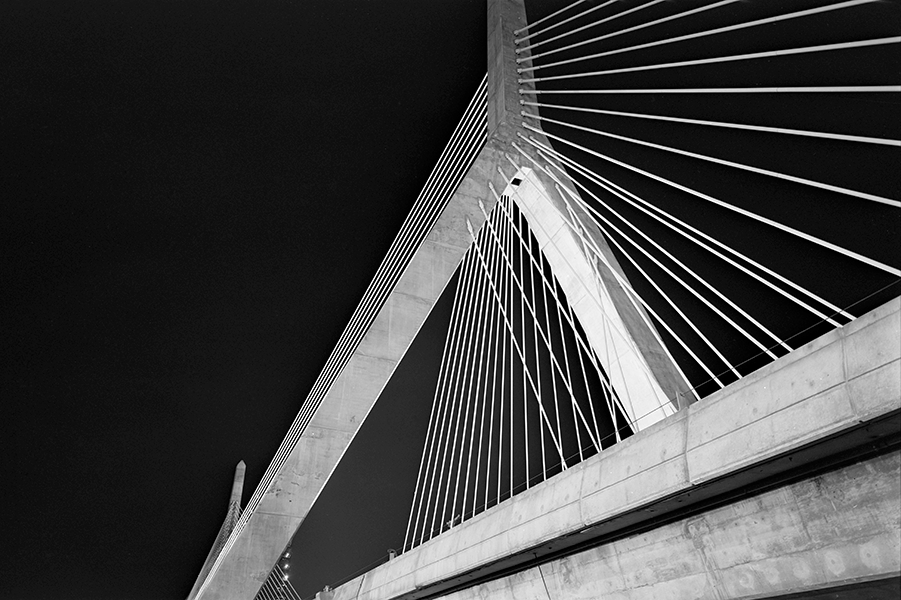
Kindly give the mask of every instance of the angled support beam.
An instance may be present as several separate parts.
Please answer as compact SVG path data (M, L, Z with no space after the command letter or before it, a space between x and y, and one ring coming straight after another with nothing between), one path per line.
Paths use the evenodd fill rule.
M513 32L527 25L523 0L488 0L488 48L487 141L423 242L419 244L360 343L356 347L270 483L264 488L259 504L253 507L249 519L232 540L192 600L251 600L262 585L279 556L298 529L456 269L470 244L467 220L478 231L485 221L478 201L482 201L489 212L496 203L488 185L504 190L511 171L505 155L515 151L512 144L522 132L520 98ZM615 285L609 285L609 295L666 398L687 398L686 388L626 298L624 292ZM616 263L599 230L588 232L614 263ZM555 196L554 206L566 215L562 200ZM543 181L545 189L554 190L553 181ZM615 278L601 274L605 282Z
M593 343L604 340L605 320L613 320L620 324L625 335L617 358L627 352L635 356L624 360L632 364L620 381L619 390L622 395L625 379L639 373L643 381L651 378L636 389L636 402L642 401L655 408L668 400L674 409L686 407L697 399L661 344L648 316L630 300L618 279L626 279L625 274L603 235L589 214L580 206L569 206L556 189L556 181L540 170L530 170L529 185L534 192L516 194L514 189L500 186L520 204L535 232L548 232L542 247L558 274L564 275L561 282L582 324ZM518 156L514 143L522 144L521 136L531 136L544 145L552 145L545 136L523 128L522 101L534 99L535 83L518 83L521 76L516 69L531 65L531 53L527 48L515 53L514 32L527 24L523 0L488 0L489 130L508 153ZM602 253L605 259L599 263L586 254L576 236L563 225L571 209L590 243ZM502 167L511 180L517 172L508 160ZM656 411L644 421L657 421L671 411ZM563 182L570 190L579 190L567 177ZM600 314L597 306L605 306L607 315ZM636 417L647 414L639 408Z
M194 597L205 580L216 560L221 552L226 541L234 529L241 514L241 505L246 468L243 460L236 465L226 517L221 527L188 597Z

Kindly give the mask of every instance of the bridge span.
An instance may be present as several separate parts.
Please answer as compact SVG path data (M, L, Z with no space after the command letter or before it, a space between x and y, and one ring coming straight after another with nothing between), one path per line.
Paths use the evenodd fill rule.
M901 192L896 177L901 139L897 118L898 4L861 0L758 3L734 0L568 2L527 14L523 0L488 0L488 72L251 500L214 546L189 600L298 600L281 557L440 296L453 293L453 309L424 448L404 544L391 561L318 596L324 600L676 598L895 598L901 585L901 342L898 293Z
M584 598L651 599L662 598L755 598L831 590L829 598L895 598L901 573L901 439L901 331L897 299L799 349L756 372L555 477L458 526L321 597L342 600L529 598L556 600Z

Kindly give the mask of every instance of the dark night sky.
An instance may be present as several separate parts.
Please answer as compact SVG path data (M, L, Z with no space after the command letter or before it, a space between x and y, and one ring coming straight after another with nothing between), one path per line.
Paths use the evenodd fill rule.
M234 464L244 458L249 468L244 498L250 496L485 71L485 0L408 1L92 0L6 0L0 4L0 191L3 209L2 340L2 508L7 517L0 545L0 598L172 599L186 597L224 515ZM381 473L390 482L390 464Z
M485 72L485 0L0 0L0 219L2 335L0 506L7 517L0 538L0 599L180 599L186 597L223 519L235 463L247 461L246 500L252 493ZM416 468L431 397L427 371L436 367L442 339L417 340L414 354L431 359L398 367L422 377L395 377L296 539L292 569L305 595L382 559L387 548L400 546L410 499L408 471ZM897 266L898 211L740 175L612 142L594 142L600 147L782 220ZM797 140L774 144L763 134L726 135L693 127L628 125L613 118L593 117L586 124L776 168L795 167L801 175L898 198L897 152ZM873 97L837 94L824 98L752 95L699 105L693 97L605 98L607 108L900 138L896 93ZM717 233L759 259L776 261L844 307L894 282L889 294L855 308L855 315L898 293L897 279L851 267L689 198L604 165L594 167L659 202L720 228ZM898 84L898 45L832 57L796 58L612 79L615 86ZM804 29L776 26L730 37L717 54L896 35L898 2L878 3L866 18L818 17ZM808 325L785 308L731 283L749 303L777 321L780 335L791 336ZM699 44L616 58L608 65L648 63L711 56L711 46ZM776 2L744 3L697 24L701 29L777 11ZM445 299L427 324L439 330L451 307ZM717 266L703 256L698 264L713 281L723 280ZM569 0L538 3L545 13ZM543 115L566 120L566 111L546 110ZM815 6L816 0L794 0L791 6ZM640 34L665 37L677 29ZM572 96L572 104L601 101Z

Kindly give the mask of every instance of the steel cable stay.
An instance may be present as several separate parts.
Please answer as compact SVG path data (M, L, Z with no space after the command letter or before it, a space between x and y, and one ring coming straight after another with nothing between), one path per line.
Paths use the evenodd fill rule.
M289 431L244 510L236 526L197 592L196 596L201 596L261 501L264 494L287 459L328 390L337 377L387 297L389 291L415 250L443 209L457 183L476 156L487 138L487 76L480 83L465 112L400 231L367 290L303 404Z
M509 485L511 497L513 493L515 476L514 465L515 433L514 398L513 389L515 369L515 365L513 352L514 348L512 336L507 336L509 341L509 391L510 403L509 417L510 421L509 436L509 477L510 483ZM507 306L513 307L513 290L512 271L507 270L505 281L507 286L508 300ZM507 239L507 248L512 251L513 246L512 235L512 222L508 224ZM525 377L523 374L523 388L525 391ZM526 442L529 438L525 437Z
M790 20L881 1L882 0L848 0L834 4L745 22L635 45L589 54L568 59L519 68L517 72L522 73L590 60L637 50L650 48L745 29L756 26L781 22ZM516 59L520 63L562 51L593 43L663 23L718 7L724 3L719 3L670 16L617 31L563 47L541 54L537 54L527 58ZM727 4L737 0L731 0Z
M559 441L554 435L552 425L542 402L538 373L533 374L529 366L525 352L522 347L524 344L517 343L514 337L514 343L517 347L527 377L531 388L535 396L541 418L541 423L547 428L560 459L565 462L563 451ZM474 243L472 247L484 274L490 274L480 244ZM520 291L520 295L533 317L535 313L533 307L526 298L523 287L515 272L511 272L512 277ZM487 280L496 301L500 304L500 299L493 281L489 276ZM512 330L512 324L505 318L508 329ZM512 264L507 263L507 268L513 269ZM535 333L540 331L536 324ZM471 231L471 235L475 241L475 237ZM544 464L544 456L542 461Z
M901 36L891 36L878 38L784 49L707 58L618 68L534 78L518 78L519 83L531 83L574 79L675 68L706 65L799 55L878 46L897 43L901 42Z
M436 511L432 516L432 521L429 529L430 533L434 531L436 517L440 529L447 510L447 501L451 479L450 472L454 465L454 457L456 453L456 441L459 431L460 415L462 411L462 404L451 401L451 418L445 431L445 442L438 482L438 489L436 496L441 494L442 484L444 484L443 500L441 512L437 512L438 503L436 499ZM459 340L462 350L458 350L457 358L453 365L453 384L450 390L450 399L458 398L461 378L465 376L464 366L469 354L472 328L468 326L472 319L471 315L475 307L475 294L467 294L473 288L469 287L463 290L466 302L461 322L463 326ZM474 266L470 264L470 281L475 282L470 286L480 284L481 280L476 278L477 271ZM445 464L448 464L447 481L444 483L445 469ZM450 450L450 459L448 463L448 454ZM452 418L456 414L456 419Z
M682 18L731 4L742 0L721 0L712 4L693 9L634 26L625 28L587 40L578 42L554 49L517 59L517 63L528 61L606 39L629 33L652 26ZM557 36L545 41L547 42L554 41L572 33L584 30L612 19L608 19L593 23ZM655 1L635 8L628 12L633 12L657 4L660 0ZM536 47L542 43L517 49L517 53Z
M523 127L547 138L556 140L566 145L650 178L706 201L776 228L792 235L849 257L895 276L901 276L901 270L890 266L812 235L734 205L694 189L619 160L556 135L542 131L526 123Z
M445 507L442 511L442 521L445 516L449 517L449 527L454 525L458 517L462 519L462 510L460 515L456 514L463 459L466 443L466 430L469 423L470 412L469 407L473 403L473 421L476 407L473 401L473 388L476 372L480 374L482 370L476 368L477 362L476 354L481 350L480 340L484 338L484 320L483 315L487 299L487 289L485 277L479 277L474 294L473 312L468 321L470 336L466 356L463 365L463 377L465 392L461 391L461 396L465 393L464 415L462 429L459 436L460 456L456 464L456 471L453 497L449 516L445 512L447 500L451 497L449 492L450 484L450 478L448 482L448 489L445 495ZM454 451L451 455L451 464L454 464ZM468 468L465 477L468 486ZM455 427L460 427L459 418ZM456 430L453 439L458 439ZM476 404L479 399L476 394ZM469 455L471 459L471 445Z
M650 120L725 128L769 133L802 136L825 139L891 146L901 146L901 140L825 132L774 127L677 117L643 113L638 113L565 105L526 101L522 101L521 105L568 111ZM524 110L522 116L527 116Z
M528 364L528 360L522 346L514 337L514 341L531 389L534 394L541 418L541 423L548 431L560 459L565 469L565 456L559 440L554 434L553 428L543 403L539 388L536 383L539 379L538 373L533 374ZM479 243L474 243L473 247L483 271L487 273L488 269ZM525 300L524 288L523 288L515 273L512 273L513 279L518 285L521 297ZM493 282L489 278L489 283L496 300L500 305L500 299ZM526 300L526 305L535 319L534 307ZM509 320L505 318L505 322L512 334L512 325ZM542 449L542 466L546 465L543 447ZM536 331L540 331L540 328L536 327ZM543 435L539 438L544 440ZM512 265L507 266L512 269Z
M446 412L442 409L446 408L446 403L437 401L440 397L443 401L441 389L447 379L448 361L442 359L432 409L426 433L426 439L420 464L414 496L414 505L418 496L420 499L425 493L424 489L420 490L420 484L423 479L423 469L427 463L431 466L431 461L435 451L435 442L437 438L436 426L439 419L439 413L446 418ZM458 320L459 314L455 311L451 316L448 335L446 337L442 357L447 356L450 348L452 336L451 332L455 332L458 328ZM414 521L414 511L411 510L404 541L404 549L410 540L411 531ZM455 294L454 306L457 305L460 292L464 287L458 284ZM415 520L417 525L421 514L422 502L420 501ZM415 539L416 534L415 526L411 535Z
M633 306L651 331L656 334L656 329L653 324L644 314L643 309L653 316L679 344L704 370L710 377L721 389L724 385L713 371L699 358L685 341L669 327L666 321L661 318L656 311L642 296L637 293L629 282L622 277L591 239L587 238L576 220L564 218L564 221L571 230L575 232L590 253L603 263L626 292ZM657 340L663 348L667 348L657 334ZM695 326L686 315L685 318L690 327ZM600 280L600 275L596 273L596 279ZM723 361L731 368L728 361ZM570 214L574 216L570 208ZM689 379L685 378L686 384ZM624 337L623 333L619 334Z
M771 351L697 292L638 244L594 209L561 183L558 179L554 178L561 196L567 195L580 206L601 219L644 254L681 285L732 326L762 351L775 358ZM678 307L659 287L653 279L634 260L631 255L610 235L608 230L598 223L602 233L618 247L653 286L686 321L728 367L736 376L740 376L734 367L696 327L693 322ZM757 325L780 345L785 346L784 342L733 303L727 299L721 298ZM685 267L667 251L659 247L655 242L651 242L659 250L683 267L685 271L694 274L691 270ZM720 297L722 294L705 281L698 279Z
M543 169L574 201L621 236L691 293L759 348L773 358L777 358L774 354L742 327L716 307L692 287L687 282L677 275L621 229L610 221L592 206L584 202L578 194L568 188L551 173ZM597 196L586 189L593 199L638 234L648 243L690 275L712 293L752 323L788 352L792 350L788 345L765 326L730 299L692 269L655 241ZM614 240L607 229L598 223L607 238ZM622 252L628 253L615 242Z
M485 221L478 233L471 229L472 245L461 264L441 365L403 549L407 550L424 542L497 503L569 467L633 432L636 421L664 407L660 406L643 415L624 408L592 346L588 342L521 210L516 209L512 196L501 196L489 185L496 201L491 212L480 203ZM523 386L514 385L521 372ZM509 475L509 487L505 489L505 475ZM598 409L606 416L602 425ZM542 453L542 439L549 442Z
M425 502L425 515L427 516L431 507L431 500L435 492L435 483L439 476L443 476L449 438L447 434L450 426L449 416L453 409L446 392L449 388L454 366L456 365L460 345L458 342L464 334L463 325L470 304L463 305L461 291L467 289L475 271L470 268L461 270L460 279L453 309L451 327L455 341L450 341L450 350L443 353L442 366L445 376L436 390L435 402L440 398L445 408L443 414L440 429L436 436L442 436L444 440L444 449L440 471L433 466L428 495L420 499L420 503ZM425 534L425 523L419 541L423 541ZM438 451L441 447L440 441L438 447ZM450 340L451 333L447 336ZM438 485L440 490L441 481ZM434 521L431 526L434 527Z
M491 415L489 419L489 444L486 456L491 457L492 426L494 421L494 408L497 384L497 350L500 337L499 322L500 312L497 303L490 303L490 313L487 330L492 333L485 346L488 350L488 358L484 359L483 364L489 364L491 373L490 393L491 397ZM479 447L476 457L475 478L476 482L474 486L472 506L472 515L477 510L479 493L478 485L480 477L482 458L483 454L482 449L484 438L485 412L488 404L487 399L489 386L486 373L485 392L482 397L482 407L478 439ZM488 483L491 473L491 461L486 460L485 491L485 497L483 505L487 505L487 497ZM497 271L496 265L499 260L499 254L496 250L491 258L495 261L495 271ZM503 294L503 286L500 293Z
M578 5L589 0L576 0L576 1L548 15L539 19L532 23L527 23L525 27L514 30L514 35L518 35L523 32L534 28L538 25L563 13Z
M553 168L559 171L562 176L566 175L562 168L554 162L558 160L615 196L630 203L669 227L733 265L740 268L745 272L753 275L755 274L700 240L693 237L679 227L659 215L664 215L707 240L760 268L765 269L768 274L777 275L772 271L705 234L696 228L690 226L621 187L581 165L577 162L530 137L519 136L533 146L548 163L546 168L515 144L514 145L521 154L533 162L535 166L543 171L555 180L559 192L565 200L568 196L572 201L591 213L595 218L600 217L609 224L609 220L604 219L593 206L585 202L580 195L563 185L559 178L547 169ZM764 283L770 288L781 293L801 306L807 309L827 323L834 326L841 326L839 322L759 276L754 278ZM831 303L809 292L796 284L792 284L793 288L803 291L814 299L829 307L834 316L840 316L851 321L854 317ZM572 179L583 192L589 195L600 205L608 209L611 213L620 215L577 179ZM616 239L601 226L605 236L616 244ZM617 244L621 252L631 260L628 252ZM778 280L791 284L794 283L779 275ZM647 210L645 206L654 208L657 214ZM644 206L634 203L633 198L640 201ZM655 315L656 320L660 321L660 317ZM635 230L634 223L629 223Z
M570 16L559 22L546 26L542 29L535 31L521 38L517 38L513 41L518 44L535 36L544 34L563 25L614 3L617 0L608 0L599 5L585 10L580 13ZM540 20L536 24L557 15L582 2L575 2L575 3L560 10ZM521 30L515 30L514 35L518 34ZM534 28L534 25L529 26Z
M622 187L586 168L569 157L565 156L542 144L535 142L537 152L555 169L565 176L566 172L553 161L559 161L655 220L765 285L821 319L834 326L842 325L830 316L737 262L703 241L703 239L735 257L742 260L807 297L830 309L834 315L840 316L850 321L855 318L834 304L774 271L764 265L672 215ZM687 232L692 232L696 237Z
M847 85L845 86L765 86L743 87L677 88L630 88L608 89L560 89L536 90L520 89L520 94L582 95L657 94L773 94L854 93L896 93L901 92L901 85Z
M481 394L484 369L476 367L485 364L484 352L487 345L487 335L491 320L485 314L495 306L490 301L486 286L484 294L480 298L479 307L481 312L477 315L480 337L477 343L478 349L478 360L473 353L474 363L470 371L470 384L467 395L468 399L474 395L474 403L470 430L469 449L467 460L465 483L461 506L461 514L465 514L465 509L471 477L472 456L475 445L475 432L476 414L479 410L479 404L484 405L484 401L487 394ZM490 266L487 275L490 279L495 269L496 253L492 252L488 260ZM472 378L475 378L475 386L472 385ZM456 507L456 492L455 494L454 506Z
M486 469L485 476L483 506L488 506L492 464L496 466L499 479L501 458L499 454L497 460L493 460L492 448L494 437L495 407L497 398L498 377L501 334L500 311L496 305L492 305L492 314L491 327L493 344L490 348L489 364L491 364L491 401L488 437L488 447L486 453ZM480 446L476 469L477 478L480 471L482 453L481 449L483 424L480 433ZM501 297L505 298L506 290L505 279L500 279ZM472 514L477 511L477 489L473 496ZM500 364L500 370L503 370L504 365ZM501 442L499 439L498 445L500 449ZM503 389L500 394L503 399ZM503 422L503 415L500 420Z
M808 179L732 161L651 142L579 125L522 111L522 116L610 138L628 142L643 146L742 170L824 190L892 206L897 208L901 207L901 201Z
M533 323L535 323L535 331L541 334L541 338L548 350L551 358L551 362L563 380L565 386L572 397L574 397L569 379L564 376L562 368L553 350L553 346L549 336L549 331L547 332L540 327L535 309L535 299L533 293L532 298L532 303L527 303L533 318ZM498 247L500 247L500 242L490 221L487 221L487 225ZM522 293L523 292L522 281L522 275L518 280L514 272L513 278ZM579 407L575 408L579 414L584 426L591 431ZM512 268L512 264L503 249L502 254L508 268ZM532 286L534 288L534 278L530 278ZM597 446L597 440L592 438L592 442ZM484 207L480 202L480 207L484 213ZM553 376L554 371L552 368L551 372ZM530 251L530 247L524 247Z
M469 302L467 302L468 314L460 320L465 323L478 319L471 318L479 311L480 300L487 299L486 291L488 286L481 280L476 282L476 290L471 294L467 294ZM475 358L474 346L481 346L484 350L486 334L481 335L481 341L477 333L473 335L471 327L470 330L462 340L466 348L463 352L462 360L458 361L462 364L468 366L473 362L469 359ZM464 435L467 422L471 414L478 412L478 406L471 412L467 406L457 413L454 435L447 437L451 438L465 440L465 437L460 435L459 425L461 413L465 413L464 420ZM450 494L450 476L444 494L445 500L440 513L436 510L432 518L432 526L427 528L425 535L428 535L428 529L435 530L434 524L439 514L442 521L448 514L447 500ZM469 260L465 261L462 270L467 275L461 276L461 285L465 285L466 281L472 282L471 273L478 268L476 261L472 259L470 254ZM471 404L474 388L468 383L465 389L456 385L451 391L455 394L466 393L467 397L467 403ZM460 472L462 466L458 466L455 488L455 493L458 493L459 484L461 479ZM456 443L451 451L451 466L454 461L457 451ZM465 375L460 368L455 377L458 383ZM448 523L454 524L459 515L451 514ZM462 453L465 449L465 445L460 450L460 465L462 465ZM443 466L440 469L442 479L445 471ZM455 509L457 505L456 501L450 505ZM448 441L445 445L445 448L454 442ZM470 451L475 447L470 441ZM476 327L487 332L487 328ZM439 489L443 483L439 480ZM471 367L470 374L474 371ZM486 304L483 300L480 304ZM441 521L438 528L441 529Z
M582 26L530 45L515 49L518 54L545 44L553 42L568 36L582 31L623 17L636 12L649 8L666 1L667 0L651 0L651 1ZM567 20L559 23L562 24L570 20L578 18L597 10L604 8L617 0L611 0L606 3L604 3L586 11L579 15L576 15ZM723 3L735 2L739 0L723 0Z
M525 304L529 309L532 316L531 322L532 326L535 369L540 372L540 349L538 341L538 334L539 330L537 316L534 309L536 303L535 299L534 278L530 277L531 304L525 294L523 283L525 270L523 252L519 253L520 260L518 273L520 277L516 278L516 272L513 273L513 278L517 285L520 294ZM547 467L545 444L544 436L539 436L542 462L542 476L546 477ZM540 401L542 397L541 392L541 385L542 381L539 376L537 379L537 394ZM485 213L484 207L479 203L480 209ZM522 219L522 214L520 211L520 219ZM562 461L562 448L560 451ZM512 264L507 267L512 269Z
M614 393L600 365L601 361L597 359L596 352L577 325L570 305L562 300L556 290L556 285L551 283L544 274L543 265L540 264L530 252L530 260L535 270L541 275L544 285L551 290L552 296L559 309L565 303L568 307L568 314L562 314L565 320L574 333L574 341L588 357L594 367L598 377L607 395L606 401L610 404L609 397ZM511 215L502 203L499 203L501 208L516 234L522 248L528 249L528 243L525 239L522 226L516 226ZM605 324L609 324L609 318L601 306L598 306L603 314ZM608 365L611 361L609 350L605 354L608 358ZM625 333L618 331L620 337L625 339ZM493 186L489 186L492 192L497 195ZM600 439L599 431L596 439ZM608 407L613 410L612 404ZM579 353L580 359L583 354Z

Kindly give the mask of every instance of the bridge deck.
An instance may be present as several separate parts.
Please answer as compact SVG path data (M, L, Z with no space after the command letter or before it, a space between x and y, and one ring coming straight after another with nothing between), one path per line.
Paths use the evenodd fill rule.
M897 445L901 421L901 302L897 299L820 338L629 439L338 588L334 598L361 600L435 597L485 581L500 580L520 585L537 564L591 545L603 554L604 544L626 536L628 532L678 519L730 498L734 500L800 476L799 471L815 469ZM836 493L848 485L876 492L859 500L850 513L841 516L851 529L829 540L809 541L813 550L801 563L815 566L772 584L769 593L898 575L901 571L897 473L898 452L876 460L863 473L828 476ZM858 559L853 565L835 572L828 561L867 546L872 560ZM805 483L780 489L734 506L756 506L772 495L803 493ZM802 519L821 499L807 493L811 507L799 506L784 519ZM777 545L771 547L772 557L761 551L750 562L760 562L794 551ZM889 504L882 510L869 510L870 503ZM558 559L549 569L563 569ZM521 570L523 576L507 576Z

